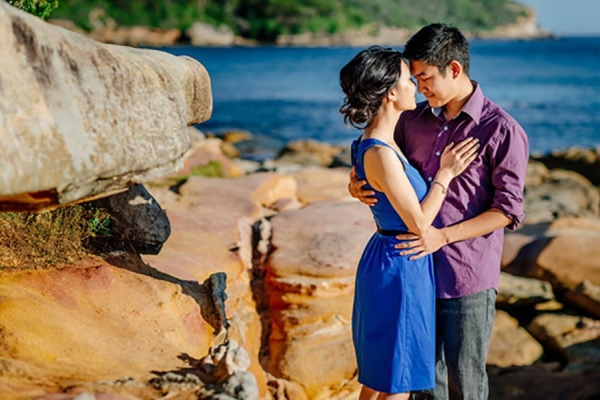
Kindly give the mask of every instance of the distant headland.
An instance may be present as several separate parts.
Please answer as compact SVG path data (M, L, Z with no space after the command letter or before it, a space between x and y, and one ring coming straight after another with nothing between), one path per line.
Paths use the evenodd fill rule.
M373 7L357 2L351 6L340 0L331 1L326 4L305 5L300 0L287 2L287 8L269 1L251 6L243 2L235 6L225 6L213 0L205 0L202 9L196 1L184 1L176 7L150 1L151 7L140 7L136 0L118 6L104 2L92 2L88 0L63 0L51 16L50 22L78 32L101 42L134 46L145 46L156 47L188 44L202 46L244 46L267 45L296 46L364 46L372 44L403 45L411 34L427 23L441 21L459 27L469 38L483 38L524 40L555 37L552 33L539 27L535 11L530 7L507 0L487 1L484 6L479 0L463 1L460 6L450 7L444 0L430 0L426 5L406 0L381 0Z

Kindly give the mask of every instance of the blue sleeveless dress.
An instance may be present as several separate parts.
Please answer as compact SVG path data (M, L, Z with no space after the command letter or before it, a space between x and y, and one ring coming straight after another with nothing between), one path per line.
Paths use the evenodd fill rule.
M435 283L432 257L428 256L412 261L406 256L400 256L394 245L398 242L393 232L378 232L371 237L364 250L357 269L352 321L352 332L358 367L358 382L374 390L389 393L400 393L434 388L435 383ZM407 227L395 211L384 193L376 191L377 203L370 208L379 231L407 231ZM363 153L375 144L392 148L380 140L370 139L357 140L352 143L352 160L358 179L366 180L363 165ZM420 201L425 197L428 187L417 170L396 153L403 164L407 175ZM365 188L374 190L368 183Z

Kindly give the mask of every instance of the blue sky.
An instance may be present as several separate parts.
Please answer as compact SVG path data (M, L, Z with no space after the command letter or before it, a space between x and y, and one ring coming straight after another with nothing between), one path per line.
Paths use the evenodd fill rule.
M517 0L518 2L532 6L536 11L539 25L558 35L565 36L588 35L595 35L600 36L600 0Z

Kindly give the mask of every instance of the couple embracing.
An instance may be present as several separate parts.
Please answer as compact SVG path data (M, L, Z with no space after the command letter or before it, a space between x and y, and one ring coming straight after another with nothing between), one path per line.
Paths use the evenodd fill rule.
M520 125L502 109L484 96L478 83L469 78L469 44L458 29L444 24L430 24L408 39L403 53L376 46L362 51L340 70L340 84L345 95L344 103L340 110L346 123L362 130L362 136L352 143L353 170L349 186L350 193L371 207L377 230L366 246L357 269L352 326L353 338L358 366L358 380L363 385L359 400L408 399L411 392L433 389L434 399L458 399L483 400L488 398L488 382L485 365L494 319L504 228L515 229L523 217L523 192L528 153L527 137ZM416 106L415 93L416 88L427 100Z

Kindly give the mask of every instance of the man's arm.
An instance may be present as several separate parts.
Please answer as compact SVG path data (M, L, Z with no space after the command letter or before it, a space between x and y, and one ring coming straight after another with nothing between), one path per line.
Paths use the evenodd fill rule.
M501 210L492 208L475 217L450 226L439 229L431 227L420 236L412 234L397 235L398 240L408 240L410 241L396 244L394 248L401 249L407 249L400 252L401 255L414 255L409 259L413 260L423 257L436 251L440 248L448 244L481 236L512 224L513 220L505 215Z
M375 191L371 190L365 190L361 188L367 183L366 180L358 180L357 175L356 177L355 167L352 167L350 174L350 181L348 185L348 190L350 194L354 198L356 198L363 203L372 206L377 202L377 198L373 196L375 196Z

